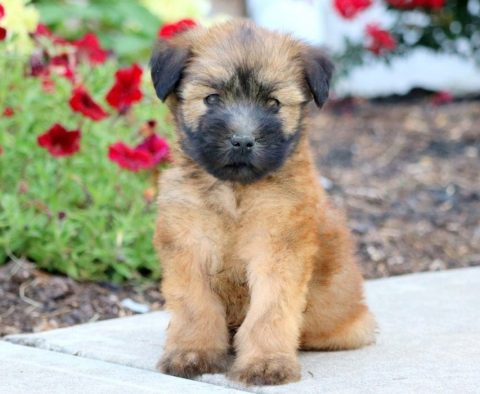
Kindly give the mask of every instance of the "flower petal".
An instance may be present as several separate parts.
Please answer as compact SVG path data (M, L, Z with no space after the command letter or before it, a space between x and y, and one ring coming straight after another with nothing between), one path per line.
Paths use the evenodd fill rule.
M73 111L81 113L85 116L90 118L95 121L101 120L107 116L107 114L100 105L95 102L87 91L82 87L78 87L73 90L72 95L69 101L70 106Z
M78 130L67 131L61 124L56 123L44 133L37 137L37 142L39 146L46 149L51 155L56 157L69 156L79 151L80 147L81 132Z

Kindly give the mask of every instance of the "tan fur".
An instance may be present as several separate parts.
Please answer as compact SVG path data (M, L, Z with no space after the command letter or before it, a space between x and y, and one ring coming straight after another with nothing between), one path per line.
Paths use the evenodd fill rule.
M350 235L343 218L329 203L320 185L308 145L308 133L303 133L297 146L282 168L258 181L245 185L219 180L207 173L181 151L177 149L174 166L161 174L158 203L158 218L154 243L163 265L163 293L172 316L163 358L159 366L166 373L188 377L204 373L225 371L230 339L229 332L236 332L234 339L236 358L228 373L231 377L247 384L278 384L300 379L297 349L354 349L374 342L375 323L363 300L362 278L353 256ZM207 30L197 29L176 39L174 45L188 45L197 58L188 65L180 89L181 102L174 96L169 97L169 106L174 114L182 114L187 124L194 125L205 111L202 99L213 92L207 81L220 75L231 77L237 59L246 57L241 48L245 37L237 36L238 22ZM265 31L247 23L250 29L258 29L265 39L250 45L248 62L261 71L264 80L281 82L275 95L282 104L281 114L288 134L303 116L301 105L307 99L304 86L302 66L299 60L307 48L288 37Z

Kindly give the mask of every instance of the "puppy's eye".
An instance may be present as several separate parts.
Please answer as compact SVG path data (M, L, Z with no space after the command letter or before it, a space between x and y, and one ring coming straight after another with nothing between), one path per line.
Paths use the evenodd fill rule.
M280 101L274 98L269 98L266 103L266 104L268 108L273 110L278 111L280 107Z
M221 102L220 97L218 94L211 94L204 98L204 100L205 104L209 106L217 105Z

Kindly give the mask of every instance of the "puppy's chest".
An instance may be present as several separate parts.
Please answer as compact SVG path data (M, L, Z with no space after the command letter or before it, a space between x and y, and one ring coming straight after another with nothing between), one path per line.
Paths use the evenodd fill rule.
M223 235L223 245L218 251L220 257L207 268L209 272L208 276L211 288L221 299L225 305L227 322L228 327L232 328L240 326L246 314L250 300L250 296L247 277L247 262L241 259L237 241L238 237L237 235L238 227L225 226L225 231Z
M241 246L238 241L245 230L244 220L247 216L246 207L230 188L220 188L203 196L205 202L207 207L206 218L217 223L215 238L216 240L213 252L219 257L211 260L211 264L207 268L211 281L212 287L220 289L225 287L238 286L243 286L246 282L246 262L241 259Z

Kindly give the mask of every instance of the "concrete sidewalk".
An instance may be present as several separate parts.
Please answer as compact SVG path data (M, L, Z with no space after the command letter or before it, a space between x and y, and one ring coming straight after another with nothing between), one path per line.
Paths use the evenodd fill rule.
M20 388L30 388L37 375L50 385L48 392L75 392L75 386L85 392L85 387L99 387L99 392L133 392L133 387L138 388L135 392L151 391L163 393L178 392L225 392L246 391L262 393L399 393L411 392L460 393L480 393L480 267L432 273L419 274L369 281L366 286L368 301L379 322L380 330L377 344L357 351L341 352L301 352L302 378L300 382L282 386L256 387L243 387L226 379L223 375L204 375L198 382L175 378L154 372L154 367L160 355L169 318L167 313L160 312L60 329L38 334L15 335L4 338L8 343L0 343L0 361L2 368L0 379L0 393L26 392ZM71 386L73 376L84 384ZM18 373L19 365L26 371L22 374Z
M50 351L15 345L7 342L0 342L0 363L1 367L0 382L0 393L10 394L23 393L47 394L58 393L77 393L81 394L112 393L120 394L129 393L206 393L239 393L239 391L231 389L227 390L221 387L173 377L153 372L90 359Z

